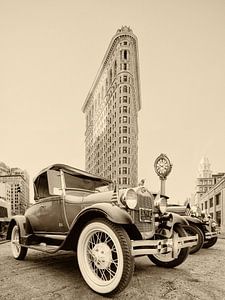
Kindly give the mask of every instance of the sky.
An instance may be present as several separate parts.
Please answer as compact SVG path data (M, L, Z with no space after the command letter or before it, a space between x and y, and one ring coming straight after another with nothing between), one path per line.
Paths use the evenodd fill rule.
M138 172L139 179L144 178L147 186L153 191L159 191L160 183L154 169L154 160L162 153L167 154L173 165L172 171L166 182L166 192L171 202L182 203L194 193L199 164L203 156L208 157L213 173L225 171L225 10L225 0L219 0L93 0L44 0L6 0L0 0L0 160L10 166L28 170L31 179L42 169L51 164L58 163L65 163L81 169L85 168L84 150L85 132L85 117L81 110L83 104L90 89L112 37L121 26L126 25L131 27L138 40L142 108L139 113L138 160L139 165Z

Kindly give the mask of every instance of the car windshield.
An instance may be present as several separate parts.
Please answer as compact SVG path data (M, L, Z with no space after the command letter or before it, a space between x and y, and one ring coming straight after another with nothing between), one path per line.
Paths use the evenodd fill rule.
M96 189L100 190L101 189L107 189L108 187L106 186L110 183L103 179L87 177L82 175L72 175L68 173L64 172L65 183L66 185L66 189L79 189L92 191L96 191Z

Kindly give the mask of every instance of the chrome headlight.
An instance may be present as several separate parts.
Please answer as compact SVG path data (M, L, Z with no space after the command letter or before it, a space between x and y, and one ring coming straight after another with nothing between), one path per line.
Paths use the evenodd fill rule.
M167 199L163 197L156 199L154 203L155 207L159 209L160 213L164 214L165 212L166 214L167 208Z
M136 192L132 189L127 189L121 200L123 204L129 208L130 209L134 209L136 207L137 203L137 196Z
M211 227L214 228L218 225L217 224L214 220L211 224Z

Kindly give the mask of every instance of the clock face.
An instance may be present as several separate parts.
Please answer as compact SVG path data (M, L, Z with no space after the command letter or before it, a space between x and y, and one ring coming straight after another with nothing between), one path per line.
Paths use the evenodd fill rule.
M167 178L165 177L170 173L172 165L171 165L169 160L167 156L163 154L161 155L156 159L155 164L155 170L158 175L163 178Z
M167 171L169 166L167 161L165 160L167 159L162 158L160 159L159 160L156 165L156 168L159 174L162 175L166 174Z

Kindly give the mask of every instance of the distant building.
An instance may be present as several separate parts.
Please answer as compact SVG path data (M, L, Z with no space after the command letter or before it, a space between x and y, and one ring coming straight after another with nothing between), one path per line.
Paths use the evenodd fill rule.
M213 219L215 219L221 228L221 231L225 232L225 173L221 173L213 174L211 170L210 171L210 166L209 162L207 158L202 158L200 165L200 169L199 178L197 179L196 194L196 204L203 210L207 213L211 215Z
M10 173L10 168L4 163L0 161L0 176L3 175L11 174Z
M1 219L1 218L5 217L9 218L11 215L11 187L8 183L4 183L0 182L0 221Z
M19 214L24 214L25 211L29 204L29 177L27 172L18 168L5 168L3 169L3 167L0 169L2 170L0 174L0 183L2 187L2 191L4 189L9 189L10 186L10 193L8 190L7 194L7 197L10 197L11 209L11 213L12 215ZM0 166L4 165L4 163L0 163Z
M138 181L138 112L141 108L140 87L139 71L138 48L137 38L129 27L124 26L117 31L110 43L93 84L89 92L82 109L86 116L85 149L85 167L87 171L107 178L117 182L120 188L124 188L137 185Z
M210 166L210 164L208 158L204 157L203 157L200 162L199 168L199 172L197 180L196 189L196 197L197 203L203 194L210 190L214 184L212 176L212 172Z
M219 178L218 180L218 176L216 183L209 191L202 195L199 201L199 204L200 208L204 210L214 218L217 222L221 228L221 231L225 233L225 176Z

